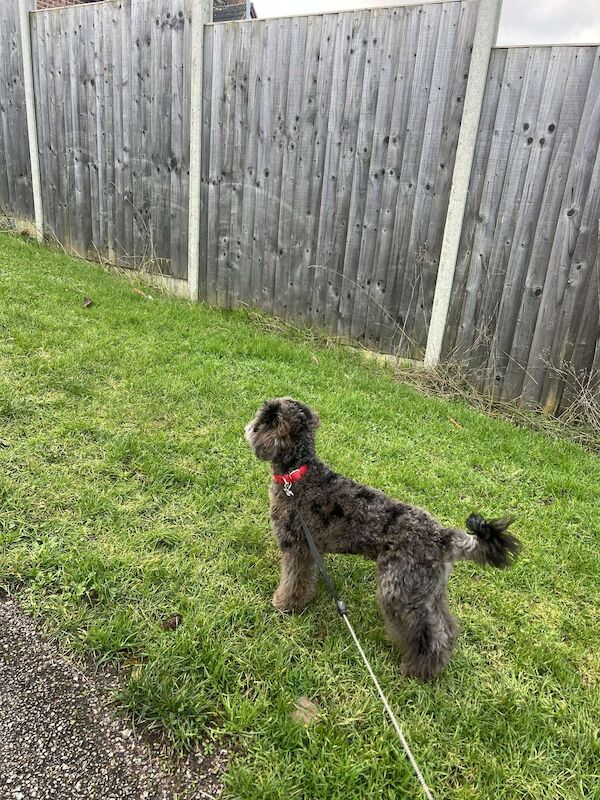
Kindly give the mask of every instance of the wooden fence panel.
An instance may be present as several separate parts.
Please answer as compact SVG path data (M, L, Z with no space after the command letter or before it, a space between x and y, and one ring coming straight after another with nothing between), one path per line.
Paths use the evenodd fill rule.
M497 49L493 54L489 71L488 91L482 115L445 341L446 357L453 350L472 367L484 391L497 399L517 399L555 412L561 405L565 370L585 371L591 369L598 338L598 309L600 305L598 258L600 107L600 48L586 46Z
M189 51L187 34L190 21L190 0L116 0L37 12L32 19L32 31L40 157L47 233L82 256L103 259L124 266L136 266L178 278L187 278L187 246L189 131Z
M200 267L204 298L226 307L250 303L296 322L314 324L343 339L354 339L387 352L399 348L414 356L422 355L426 340L476 18L476 2L452 2L208 26L205 30L204 96L206 133L204 142L203 204L208 240Z
M22 58L20 27L17 3L4 0L0 5L0 225L14 218L33 221L34 217L33 198L29 153Z

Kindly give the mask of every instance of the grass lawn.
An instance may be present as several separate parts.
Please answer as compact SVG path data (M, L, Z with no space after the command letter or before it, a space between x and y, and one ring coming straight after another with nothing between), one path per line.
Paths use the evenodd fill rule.
M0 234L0 585L24 584L18 597L27 609L42 616L70 652L127 667L122 699L138 718L163 724L177 745L229 735L238 743L226 780L228 797L249 800L420 797L420 790L342 623L322 585L312 606L300 617L282 617L269 604L278 576L278 558L267 520L268 467L254 459L243 439L243 427L266 396L292 394L317 408L321 416L320 455L338 470L432 511L448 525L461 525L473 509L488 515L513 513L525 553L513 569L503 572L459 563L450 582L451 606L464 628L448 671L436 683L424 686L401 677L396 654L387 640L375 599L374 564L350 557L328 557L328 563L366 650L397 713L436 798L600 798L600 633L599 628L600 460L579 447L481 415L463 405L431 399L396 381L385 366L303 335L277 335L243 311L223 312L153 294L152 302L137 295L129 282L30 242ZM320 721L304 729L289 718L294 701L304 694L319 705ZM176 612L184 619L176 630L165 630L161 623Z

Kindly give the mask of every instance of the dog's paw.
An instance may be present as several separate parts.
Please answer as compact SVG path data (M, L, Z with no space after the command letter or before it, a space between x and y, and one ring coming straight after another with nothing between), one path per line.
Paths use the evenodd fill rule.
M272 598L272 605L279 611L283 613L301 613L308 604L305 602L301 604L293 601L293 599L276 591Z
M405 662L401 662L400 666L400 670L401 674L405 677L410 678L418 677L413 667L409 664Z

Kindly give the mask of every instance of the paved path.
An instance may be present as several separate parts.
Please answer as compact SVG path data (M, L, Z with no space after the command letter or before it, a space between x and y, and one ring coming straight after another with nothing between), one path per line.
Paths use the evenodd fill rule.
M41 635L35 623L11 600L1 600L0 605L0 799L5 800L203 800L217 797L220 790L219 773L228 755L223 749L217 757L203 763L190 762L176 766L167 774L160 746L147 744L134 734L126 721L118 718L101 688L88 676L64 659Z

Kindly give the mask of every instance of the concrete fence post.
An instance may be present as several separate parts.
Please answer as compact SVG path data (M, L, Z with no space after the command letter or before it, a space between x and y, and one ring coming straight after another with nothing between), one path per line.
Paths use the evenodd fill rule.
M18 0L24 82L28 136L32 183L36 236L38 241L43 241L43 211L41 181L37 131L34 84L30 19L30 11L35 11L35 0Z
M199 247L200 241L201 167L203 69L203 41L205 24L212 23L212 0L192 0L192 26L190 68L191 72L190 145L189 206L188 229L188 258L187 263L189 296L192 301L199 300ZM205 230L201 235L207 235Z
M431 368L437 365L440 358L450 301L467 197L480 117L484 96L491 50L495 44L502 7L502 0L480 0L460 130L454 167L433 304L424 361L426 367Z

